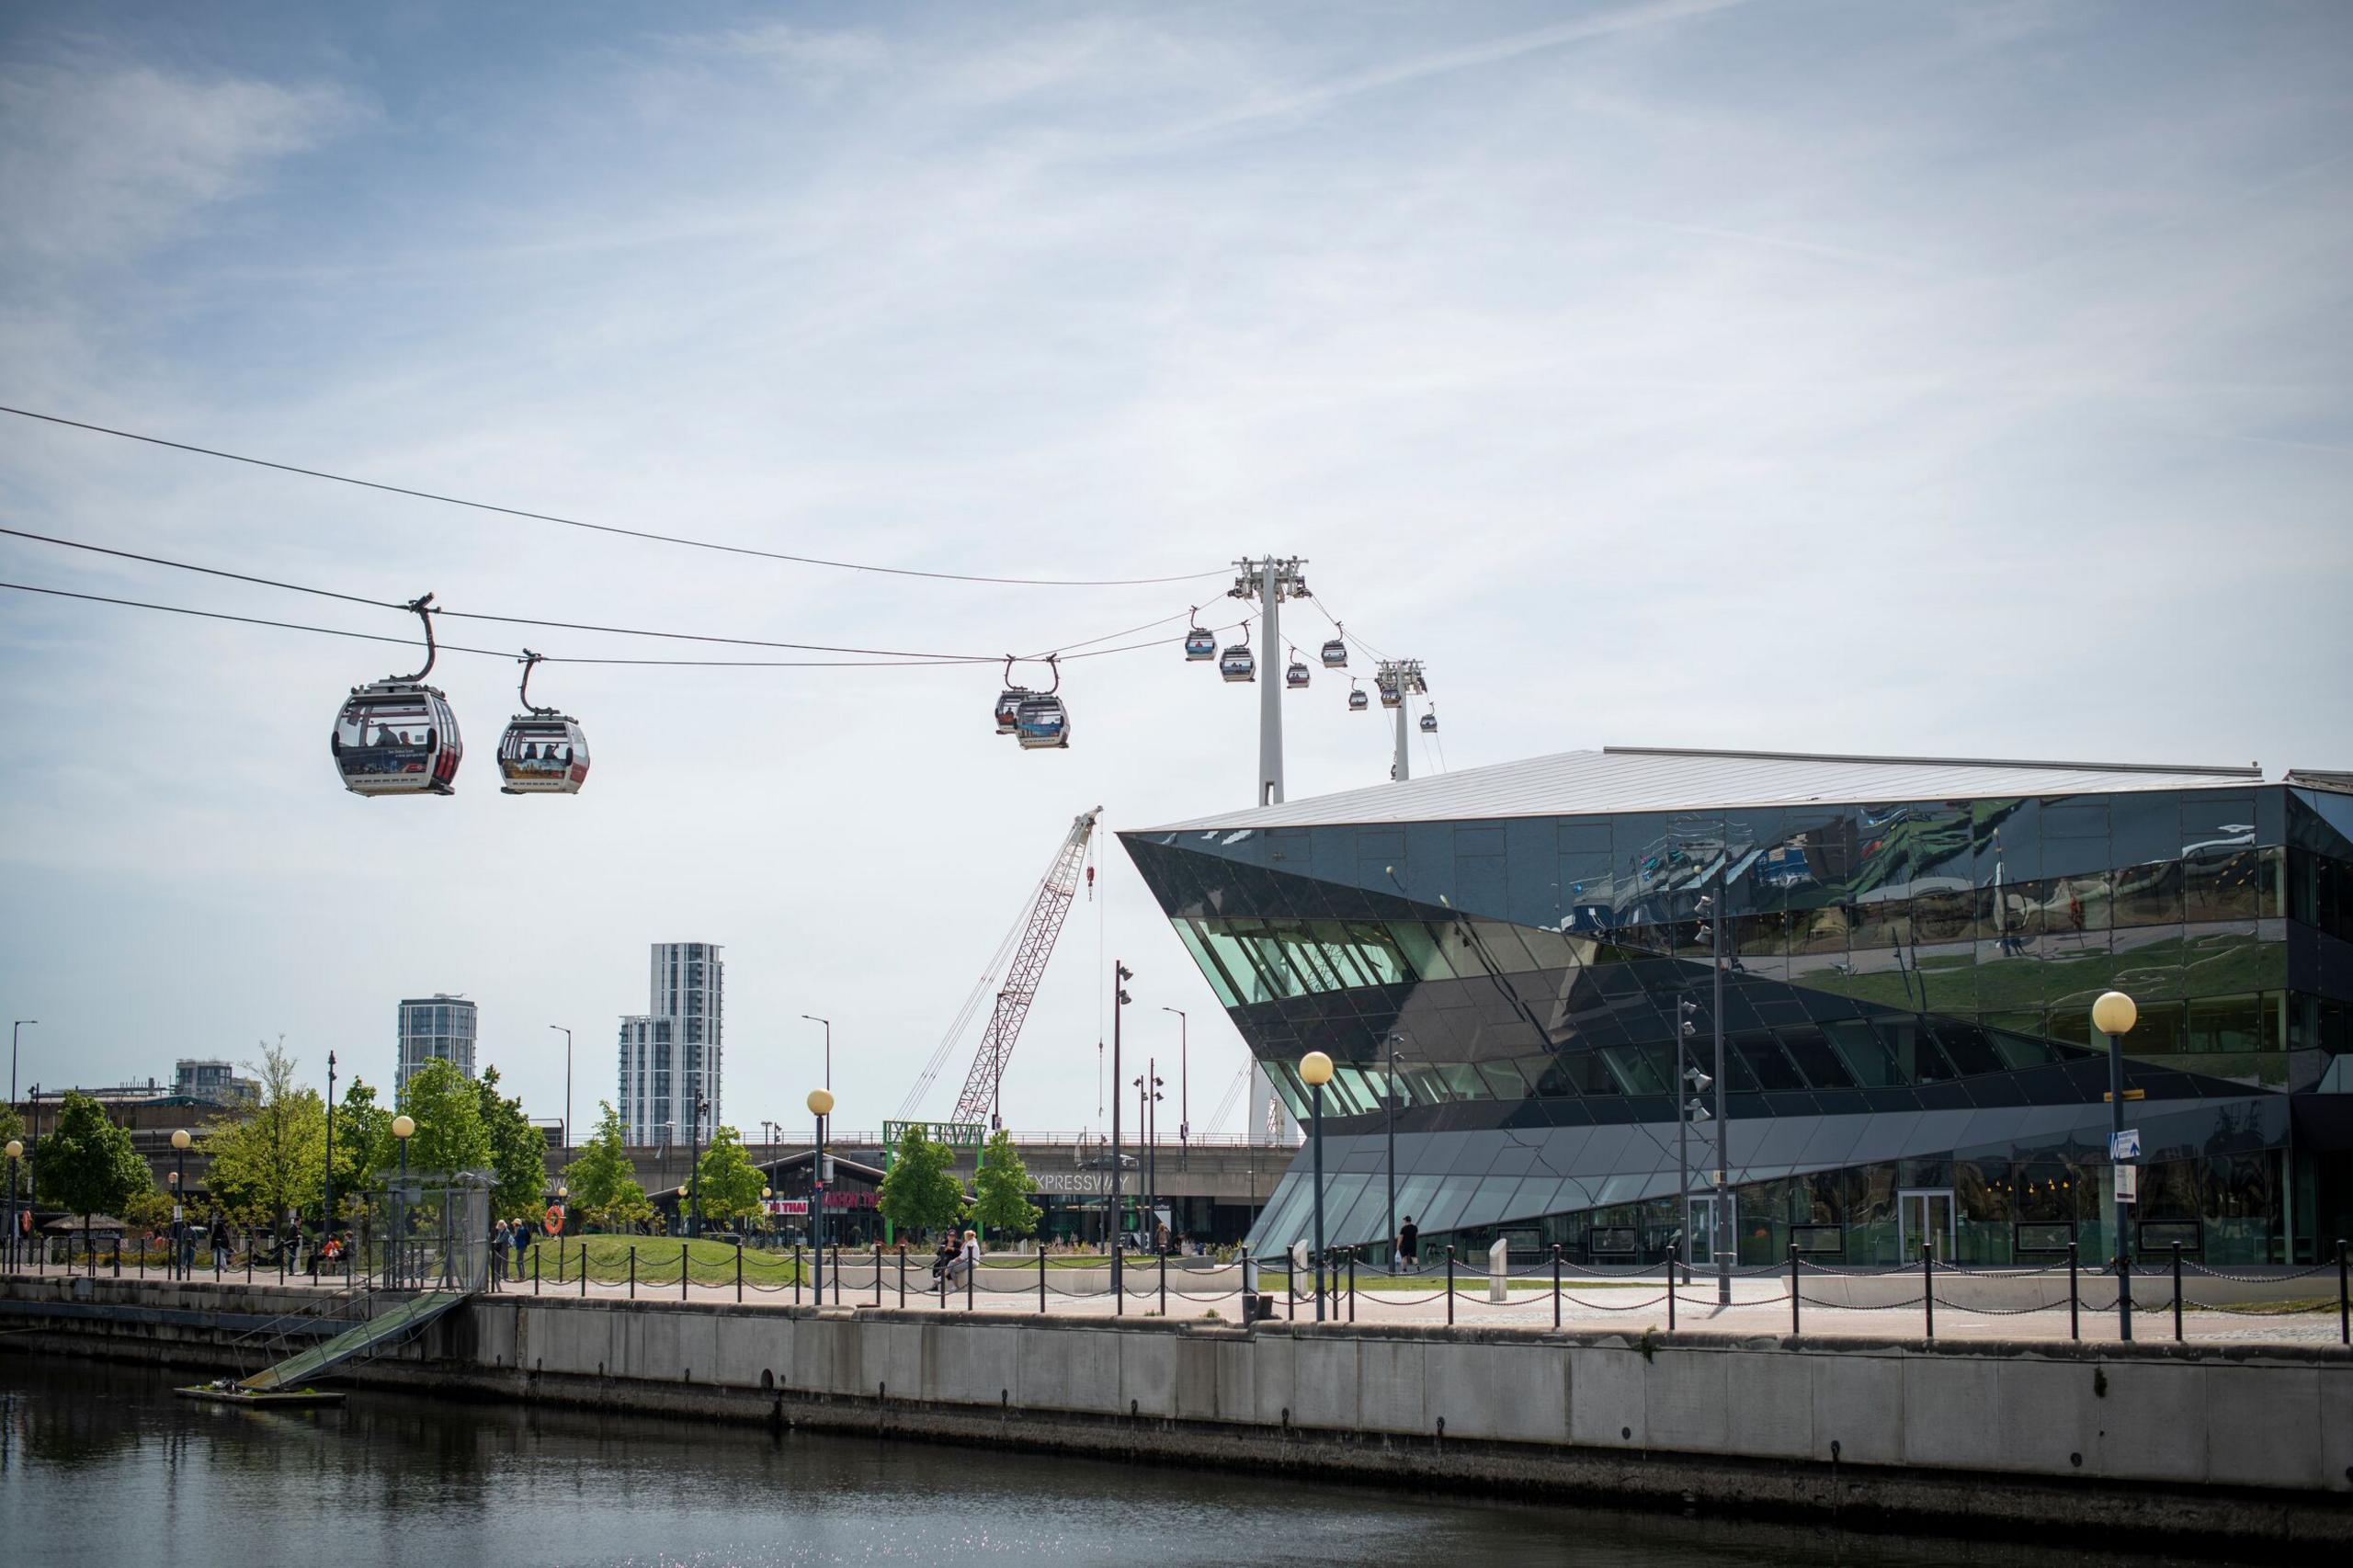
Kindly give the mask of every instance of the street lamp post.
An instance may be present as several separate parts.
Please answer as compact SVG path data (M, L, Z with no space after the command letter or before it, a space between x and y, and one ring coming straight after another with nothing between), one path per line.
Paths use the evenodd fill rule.
M185 1155L192 1141L188 1130L178 1129L171 1134L170 1142L176 1153L176 1168L172 1175L174 1191L173 1278L186 1278L185 1263L191 1250L185 1235Z
M1315 1272L1316 1320L1322 1322L1324 1316L1324 1176L1321 1139L1321 1118L1324 1085L1330 1081L1335 1067L1331 1058L1325 1053L1316 1050L1306 1054L1300 1062L1299 1075L1310 1086L1313 1192L1313 1236Z
M830 1092L830 1020L812 1015L801 1015L803 1020L819 1022L824 1028L824 1087Z
M1397 1104L1396 1083L1396 1051L1404 1037L1401 1032L1392 1031L1385 1040L1386 1074L1383 1096L1386 1121L1387 1236L1391 1247L1392 1271L1395 1271L1399 1231L1396 1200L1395 1128Z
M1120 1234L1122 1195L1120 1098L1116 1091L1120 1070L1123 1008L1132 1001L1124 985L1134 973L1115 958L1111 1075L1111 1109L1109 1183L1109 1219L1107 1227L1107 1244L1110 1250L1110 1287L1115 1305L1121 1302L1123 1267Z
M2108 1040L2112 1135L2123 1132L2124 1096L2121 1041L2137 1022L2137 1006L2132 998L2120 991L2109 991L2097 999L2092 1009L2092 1023ZM2117 1139L2111 1138L2111 1183L2117 1187L2114 1204L2115 1250L2120 1338L2129 1343L2132 1336L2128 1202L2116 1177L2118 1173Z
M563 1124L563 1145L568 1155L573 1146L570 1132L573 1109L573 1030L567 1027L550 1024L549 1028L564 1033L566 1038L566 1094Z
M405 1250L408 1213L407 1208L408 1197L407 1177L409 1141L415 1132L416 1125L413 1118L404 1113L394 1117L392 1127L399 1151L399 1182L392 1211L392 1235L388 1240L388 1262L394 1260L394 1287L399 1288L404 1283L406 1267Z
M27 1025L37 1025L39 1020L27 1019L13 1021L12 1026L11 1071L9 1098L12 1106L16 1103L17 1092L17 1039L21 1028Z
M1188 1016L1185 1010L1164 1006L1162 1010L1176 1014L1180 1021L1180 1158L1188 1152L1189 1131L1188 1091Z
M708 1102L698 1094L693 1106L692 1118L688 1184L680 1187L682 1197L691 1196L694 1210L699 1210L699 1131L701 1119L708 1110ZM685 1216L684 1231L690 1236L699 1234L699 1212L690 1212Z
M325 1109L325 1156L323 1192L323 1212L320 1245L323 1250L334 1226L333 1155L335 1093L336 1057L332 1049L328 1056L327 1092Z
M826 1183L826 1136L828 1120L835 1101L828 1089L821 1087L809 1092L805 1102L814 1119L815 1138L811 1186L811 1233L815 1263L816 1302L824 1304L824 1226Z
M24 1156L24 1141L18 1136L7 1141L7 1267L12 1270L17 1265L17 1161Z

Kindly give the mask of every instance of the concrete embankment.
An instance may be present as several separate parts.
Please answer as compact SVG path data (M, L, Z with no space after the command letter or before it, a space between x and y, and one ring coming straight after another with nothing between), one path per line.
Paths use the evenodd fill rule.
M1392 1325L1229 1324L810 1309L506 1296L476 1301L392 1356L355 1368L348 1381L844 1431L978 1442L1426 1485L1836 1518L1846 1522L2097 1539L2337 1562L2353 1540L2353 1355L2335 1347L1699 1338ZM203 1285L0 1280L1 1346L210 1363L224 1344L290 1304L285 1292Z

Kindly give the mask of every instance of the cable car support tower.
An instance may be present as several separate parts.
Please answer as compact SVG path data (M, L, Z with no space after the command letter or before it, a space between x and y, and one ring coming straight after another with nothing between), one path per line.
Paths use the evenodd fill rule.
M902 1108L902 1116L913 1115L994 977L1000 973L994 1007L951 1117L958 1122L977 1122L985 1117L992 1130L1001 1126L1001 1092L1004 1074L1078 886L1090 841L1102 807L1076 816L1015 929L998 949L996 960L1004 960L1008 946L1012 955L1000 971L994 960Z
M1238 576L1229 597L1245 600L1256 599L1262 608L1258 643L1266 649L1270 678L1261 684L1260 755L1253 804L1259 807L1284 801L1281 706L1286 684L1279 677L1283 646L1279 615L1282 599L1308 597L1302 557L1270 557L1235 562Z

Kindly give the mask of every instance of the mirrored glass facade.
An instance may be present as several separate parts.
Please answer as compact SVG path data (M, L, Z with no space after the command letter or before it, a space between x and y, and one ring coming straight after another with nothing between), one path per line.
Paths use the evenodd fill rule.
M398 1059L395 1090L404 1089L410 1075L427 1062L438 1059L450 1061L467 1078L476 1075L475 1051L478 1034L478 1012L476 1004L460 996L438 993L430 998L404 999L399 1003Z
M1316 802L1121 838L1181 938L1290 1108L1306 1115L1297 1060L1320 1049L1338 1064L1324 1101L1327 1242L1375 1245L1393 1233L1387 1152L1394 1116L1396 1221L1412 1215L1425 1237L1481 1245L1499 1233L1575 1257L1654 1259L1682 1235L1675 1083L1682 1066L1717 1073L1711 948L1699 900L1722 888L1726 1164L1743 1261L1779 1259L1790 1245L1853 1261L1891 1261L1927 1242L1960 1262L2006 1262L2109 1248L2108 1050L2089 1027L2092 1000L2117 988L2139 1004L2124 1069L2146 1152L2135 1219L2151 1244L2217 1262L2311 1260L2352 1229L2353 794L2264 783L2247 775L2197 787L1836 801L1383 822L1301 823ZM1254 1245L1282 1247L1308 1231L1304 1153L1258 1220ZM1711 1120L1687 1136L1690 1188L1705 1191L1721 1129ZM1677 1028L1685 1001L1695 1005L1693 1037Z

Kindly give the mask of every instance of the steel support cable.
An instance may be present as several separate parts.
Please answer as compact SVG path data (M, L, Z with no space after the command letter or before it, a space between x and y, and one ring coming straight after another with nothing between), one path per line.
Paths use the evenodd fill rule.
M660 631L436 608L434 613L452 619L711 644L855 654L911 661L999 664L1005 655L884 649ZM108 546L9 528L0 528L0 535L285 591L404 612L409 608L406 602L382 600ZM1188 609L1101 635L1058 645L1024 657L1032 660L1094 646L1192 617Z
M894 657L822 660L746 660L675 659L543 655L540 662L551 665L666 668L899 669L1002 664L1002 655L983 659L955 656L941 658ZM0 588L55 597L348 639L415 647L414 639L241 615L11 582L0 582ZM1177 639L1158 639L1072 654L1071 659L1093 658L1169 645ZM439 652L494 657L512 663L518 657L514 650L483 648L438 642Z
M404 486L213 449L8 405L0 405L0 413L175 450L453 506L621 537L804 565L871 574L999 585L1065 587L1117 587L1189 582L1226 575L1231 567L1159 576L1113 579L1056 579L1011 577L934 571L818 558L587 521Z

